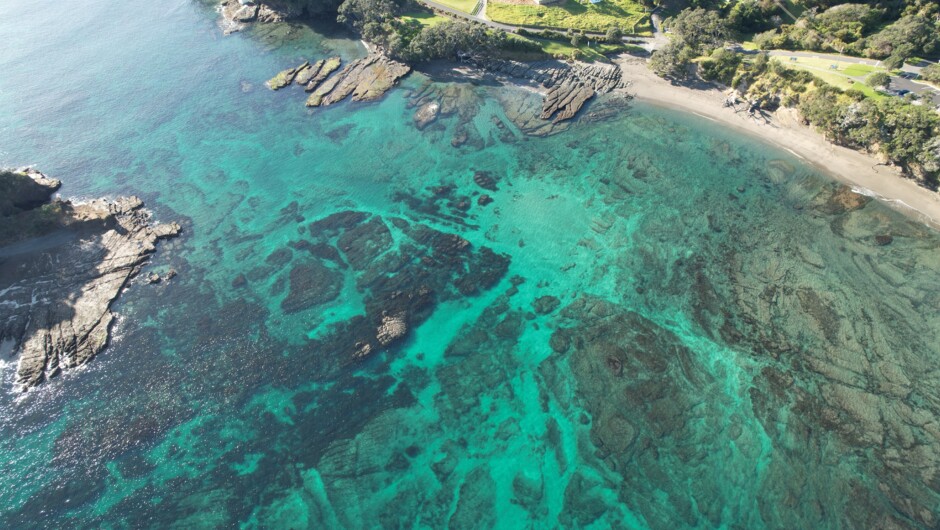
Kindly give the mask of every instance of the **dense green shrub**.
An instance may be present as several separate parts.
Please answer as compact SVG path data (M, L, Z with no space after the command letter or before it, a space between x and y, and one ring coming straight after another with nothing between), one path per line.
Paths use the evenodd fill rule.
M742 60L741 54L721 48L717 48L712 53L710 57L700 62L700 68L699 72L702 77L707 80L716 81L727 85L731 83Z

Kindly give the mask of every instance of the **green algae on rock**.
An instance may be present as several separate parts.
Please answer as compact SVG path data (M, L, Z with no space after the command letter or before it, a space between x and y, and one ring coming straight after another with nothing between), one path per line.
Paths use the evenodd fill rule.
M340 67L342 61L340 57L332 57L325 60L319 60L310 68L298 75L296 80L297 84L304 86L305 91L310 92L317 88L326 78Z
M271 89L276 91L293 83L295 78L306 70L310 69L310 65L308 61L304 61L301 65L281 71L274 77L266 82L266 85Z

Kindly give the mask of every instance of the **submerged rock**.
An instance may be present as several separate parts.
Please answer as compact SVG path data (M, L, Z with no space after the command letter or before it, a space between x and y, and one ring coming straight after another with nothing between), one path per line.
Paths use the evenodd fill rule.
M537 298L533 304L533 308L536 313L542 315L548 314L556 310L560 306L560 301L557 297L548 295Z
M413 118L416 126L419 130L422 130L430 124L437 120L440 113L441 106L439 102L435 101L431 101L421 106L415 113Z
M473 176L473 181L480 187L489 191L497 191L497 178L490 171L476 171Z
M18 210L0 216L0 233L17 235L5 238L6 246L0 247L0 344L13 341L13 355L19 354L15 384L22 389L33 387L63 370L84 364L105 347L114 315L109 308L127 282L139 272L160 239L176 236L180 230L179 224L153 224L140 199L134 197L111 200L98 199L82 204L47 199L59 183L34 171L21 172L0 172L0 187L23 182L23 176L32 179L36 186L28 194L12 193L10 202ZM39 205L34 201L45 193L47 201ZM150 282L160 281L159 275L151 274Z
M320 262L311 260L297 265L292 268L289 275L290 279L289 292L287 296L281 303L282 310L286 313L294 313L335 300L339 294L343 281L342 273L327 267Z
M823 189L815 199L816 209L827 214L837 214L848 213L862 208L871 202L872 198L854 191L848 186L841 184L833 183Z

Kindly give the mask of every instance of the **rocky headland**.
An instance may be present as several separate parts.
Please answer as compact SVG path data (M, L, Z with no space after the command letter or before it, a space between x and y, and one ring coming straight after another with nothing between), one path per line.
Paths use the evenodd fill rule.
M0 267L0 356L18 356L15 380L16 387L26 391L64 370L85 364L106 346L114 316L109 308L128 281L138 274L156 248L157 240L177 236L181 227L175 223L155 223L139 198L97 199L82 204L51 197L61 183L34 170L0 171ZM150 274L149 283L164 280L159 275ZM168 279L176 274L171 271L165 275Z

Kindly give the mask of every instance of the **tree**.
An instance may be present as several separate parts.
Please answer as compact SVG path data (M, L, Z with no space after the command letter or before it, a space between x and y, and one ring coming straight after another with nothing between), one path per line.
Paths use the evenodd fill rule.
M717 11L707 11L701 8L691 10L684 10L671 21L669 28L680 45L690 47L694 53L700 55L709 53L715 48L723 44L728 32L726 24Z
M920 74L922 78L935 83L940 83L940 64L933 63L922 69L921 74Z
M688 47L680 46L675 42L671 42L659 49L652 54L649 65L650 69L655 73L661 77L670 77L680 79L685 79L688 75L688 68L694 55Z
M455 59L464 54L484 54L504 44L505 36L500 32L491 32L486 30L484 26L460 21L452 20L435 25L423 28L420 33L413 38L403 54L404 59L412 61L423 61L435 59Z
M622 41L623 33L619 26L613 25L607 29L605 38L608 43L618 43Z
M885 72L875 72L869 76L866 80L867 84L872 87L883 87L887 88L890 84L891 80L890 76Z
M742 0L734 4L729 13L727 18L729 27L741 33L749 34L764 31L774 27L773 22L765 11L761 3L755 0ZM775 4L771 4L773 8L776 8Z
M339 6L337 20L341 23L348 24L360 30L367 24L382 24L395 16L400 9L400 4L393 0L346 0Z
M905 16L868 38L865 51L868 56L879 58L885 58L891 56L899 58L902 62L914 55L932 55L940 46L940 32L936 26L931 24L923 18L916 16Z
M701 62L700 67L701 77L707 80L717 81L726 85L730 85L738 67L742 61L741 55L735 52L727 50L723 48L718 48L714 50L709 58Z

